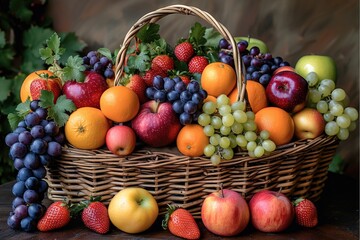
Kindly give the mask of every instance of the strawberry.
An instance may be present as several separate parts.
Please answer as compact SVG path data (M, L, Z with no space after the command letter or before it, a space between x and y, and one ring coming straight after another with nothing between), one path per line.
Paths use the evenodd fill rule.
M162 77L166 77L167 75L167 74L159 70L155 70L150 68L150 69L146 71L144 75L142 77L144 80L147 86L152 86L153 80L155 76L160 75Z
M176 57L179 61L188 62L189 62L191 58L194 54L194 49L191 43L187 42L182 42L175 47L174 52L174 53Z
M316 207L310 200L302 198L298 198L292 203L295 207L295 215L297 224L304 227L315 227L318 223L317 211Z
M50 91L54 94L54 103L61 94L61 88L62 88L60 80L57 78L51 78L46 74L44 75L39 75L39 78L33 80L30 85L30 94L33 100L37 100L40 98L42 89L43 90Z
M84 202L85 206L85 207L82 212L81 217L83 222L85 226L94 231L100 234L104 234L108 232L110 227L110 220L108 214L107 208L102 202L95 200L89 200L94 202Z
M47 209L44 215L39 221L37 224L37 227L39 231L50 231L52 230L61 228L65 226L69 223L71 219L69 207L65 202L61 201L57 201L57 202L52 203Z
M147 101L148 99L145 94L145 90L146 92L147 85L142 77L138 74L133 74L135 75L131 75L125 78L124 79L124 85L134 91L137 95L141 104Z
M198 226L194 218L189 211L186 210L182 208L178 208L174 206L169 206L167 210L168 210L162 222L162 226L166 231L167 227L171 233L176 236L187 239L199 239L200 237L200 231Z
M180 77L183 82L187 85L189 84L191 80L189 76L183 75L178 76Z
M158 56L154 57L151 63L151 67L152 69L160 71L166 73L170 70L174 69L174 61L170 56L166 55L156 55Z
M203 56L194 56L190 61L188 64L189 72L192 73L202 73L202 72L204 69L209 63L207 58Z

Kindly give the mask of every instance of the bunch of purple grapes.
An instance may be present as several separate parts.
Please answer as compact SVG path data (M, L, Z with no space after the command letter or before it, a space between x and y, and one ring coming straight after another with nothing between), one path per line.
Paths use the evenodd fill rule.
M172 78L168 77L155 76L153 80L153 86L146 89L146 96L150 99L160 102L170 102L174 111L178 114L180 122L183 125L190 124L197 121L197 117L201 114L201 107L204 100L207 96L207 92L201 88L199 82L195 80L191 80L187 85L177 76Z
M25 116L23 120L19 122L16 129L12 132L7 134L5 138L5 143L10 149L9 153L10 157L13 161L13 166L18 171L16 181L12 188L12 192L14 196L12 204L12 210L8 218L7 223L10 228L23 230L28 232L36 230L36 226L38 221L46 211L46 207L42 203L48 188L48 184L44 179L46 175L46 166L52 163L55 158L60 156L62 151L62 145L65 141L65 137L63 132L55 122L47 119L47 110L39 106L39 100L34 100L29 103L31 111Z
M100 54L99 52L95 51L89 51L86 56L83 57L83 63L86 67L87 72L88 71L94 71L100 74L106 78L110 78L110 79L114 77L113 64L112 60Z
M242 40L237 43L238 49L243 62L246 69L245 80L254 80L260 82L265 88L270 80L273 74L276 69L282 66L291 66L288 62L283 60L280 56L273 57L271 53L261 53L259 48L256 45L248 50L248 43L246 40ZM226 39L221 39L219 42L219 57L220 61L228 64L234 67L234 62L232 52L232 47Z

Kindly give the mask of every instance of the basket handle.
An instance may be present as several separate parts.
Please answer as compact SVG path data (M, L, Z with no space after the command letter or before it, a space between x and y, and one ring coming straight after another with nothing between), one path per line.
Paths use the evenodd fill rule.
M228 30L208 13L197 8L192 6L180 5L170 5L148 13L139 19L130 29L125 36L125 37L116 58L115 79L114 84L118 85L124 69L127 49L139 30L145 25L149 23L154 23L166 16L172 14L192 15L197 16L204 20L215 28L226 40L230 42L233 50L233 54L234 64L237 80L238 96L238 100L244 101L245 95L246 83L245 79L243 75L243 67L242 60L239 53L236 43L234 39Z

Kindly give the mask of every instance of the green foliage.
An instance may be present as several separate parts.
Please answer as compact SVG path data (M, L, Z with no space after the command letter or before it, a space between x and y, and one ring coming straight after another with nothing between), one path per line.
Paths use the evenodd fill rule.
M47 39L54 35L50 18L46 17L46 0L41 1L31 0L0 0L0 87L0 135L1 139L0 146L0 184L14 179L16 174L8 155L10 149L4 144L4 139L7 133L11 132L11 127L9 123L8 118L18 118L15 113L17 106L20 102L19 92L23 81L28 74L36 70L45 69L44 61L41 59L39 49L44 47ZM62 43L62 47L67 50L63 52L59 64L65 65L68 56L76 55L84 49L86 44L78 39L74 33L59 33ZM56 48L56 44L52 48Z

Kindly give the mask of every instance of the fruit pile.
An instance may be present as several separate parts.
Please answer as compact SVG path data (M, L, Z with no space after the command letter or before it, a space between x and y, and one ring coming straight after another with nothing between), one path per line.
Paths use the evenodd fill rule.
M336 87L335 63L327 56L303 56L294 67L280 57L272 57L263 42L248 38L237 38L237 49L233 49L229 42L212 29L203 27L198 22L190 29L188 37L180 39L173 48L158 34L159 25L153 23L145 25L137 34L134 45L128 48L124 69L121 76L115 76L114 70L116 54L104 48L89 52L84 56L70 56L63 67L57 62L62 56L61 40L55 32L40 51L41 58L49 65L48 70L37 70L24 80L20 93L22 101L14 113L9 114L9 121L14 130L6 136L5 140L10 149L10 155L18 172L17 181L13 188L14 200L8 224L12 228L27 231L39 230L46 231L62 227L70 221L71 210L84 213L91 203L70 206L64 203L59 203L46 209L41 203L47 188L45 167L61 155L62 145L67 144L75 148L91 150L104 149L120 156L129 155L137 148L145 145L153 147L176 146L181 154L192 157L207 156L214 166L232 159L237 155L247 155L256 159L271 154L277 147L299 139L312 139L324 134L346 140L355 128L358 117L357 109L350 107L348 97L344 90ZM300 210L294 210L289 200L279 193L262 192L267 198L255 195L249 204L238 194L227 189L213 194L214 200L204 200L201 220L212 233L224 236L232 236L241 232L247 225L251 216L254 227L262 231L277 232L286 229ZM113 201L123 198L129 200L128 196L137 192L139 197L148 195L151 213L143 225L139 226L140 219L118 219L130 209L121 209L109 203L108 216L101 209L99 214L124 232L135 233L144 231L153 224L158 215L157 204L145 189L128 189L129 193L114 196ZM170 207L170 213L163 225L177 236L195 239L200 237L196 224L189 215ZM219 195L236 203L232 206L233 212L239 206L241 214L236 221L225 215L222 223L229 219L234 222L220 225L229 227L238 220L241 227L228 229L210 221L219 209L210 207ZM277 221L278 216L268 216L270 222L282 222L281 226L264 226L265 217L257 203L271 197L266 195L276 196L276 201L283 201L289 211L288 218ZM246 97L244 101L239 97L238 84L233 59L234 50L239 51L245 69ZM53 228L48 217L55 208L66 208L66 222ZM177 223L182 221L191 222L193 235L184 235ZM84 216L84 224L98 233L107 233L108 226L95 231L92 223ZM307 218L301 215L299 222Z

